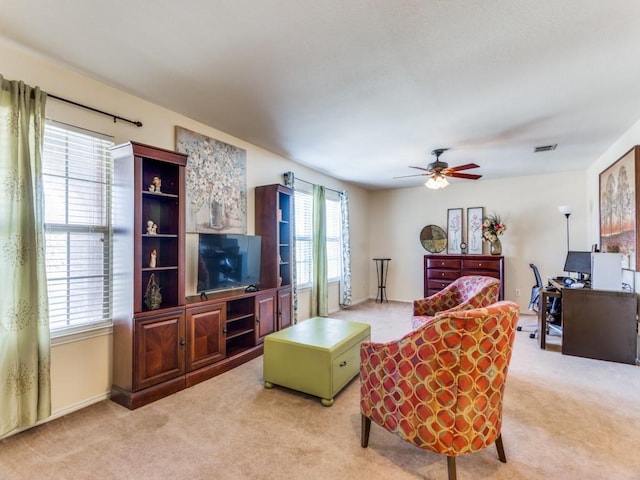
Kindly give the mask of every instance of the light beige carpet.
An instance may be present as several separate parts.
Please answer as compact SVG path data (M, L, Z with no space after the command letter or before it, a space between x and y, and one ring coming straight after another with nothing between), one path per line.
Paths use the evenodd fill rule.
M264 389L262 382L262 357L231 371L132 412L108 400L0 441L0 479L425 479L446 479L447 473L446 458L411 446L373 424L368 449L360 448L359 381L350 383L330 408L323 407L317 398L280 388ZM526 332L518 332L505 395L503 435L508 464L499 463L494 447L457 459L458 479L640 479L640 371L638 367L561 355L557 348L542 352ZM409 331L411 306L406 303L377 304L370 302L331 316L372 323L372 339L379 341L391 340Z

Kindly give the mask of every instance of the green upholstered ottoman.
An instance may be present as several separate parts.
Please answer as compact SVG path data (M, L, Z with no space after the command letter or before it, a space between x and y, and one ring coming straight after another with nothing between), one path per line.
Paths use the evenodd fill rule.
M362 341L370 339L370 325L363 323L319 317L314 317L277 332L267 335L264 340L263 375L266 389L278 385L320 397L323 405L328 407L333 404L335 395L355 376L359 373L360 361L359 351Z

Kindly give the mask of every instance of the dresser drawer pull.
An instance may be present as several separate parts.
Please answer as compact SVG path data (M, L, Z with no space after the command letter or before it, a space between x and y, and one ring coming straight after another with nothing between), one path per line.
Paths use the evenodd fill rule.
M346 361L342 361L339 365L341 367L343 367L347 365L347 362Z

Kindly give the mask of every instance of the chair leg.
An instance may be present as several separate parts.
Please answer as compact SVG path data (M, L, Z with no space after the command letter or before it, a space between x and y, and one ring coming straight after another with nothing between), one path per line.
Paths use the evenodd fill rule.
M499 458L499 459L502 463L506 463L507 462L504 450L501 434L500 433L496 439L495 443L497 450Z
M361 415L361 446L366 449L368 446L369 437L371 424L371 419L365 416L366 415Z
M455 480L457 479L456 468L456 462L455 457L449 456L447 457L448 473L448 480Z

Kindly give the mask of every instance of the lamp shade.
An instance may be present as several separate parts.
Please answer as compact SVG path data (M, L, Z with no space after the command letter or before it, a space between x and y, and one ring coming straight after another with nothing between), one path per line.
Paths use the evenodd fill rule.
M559 206L558 209L560 213L568 217L572 212L572 207L568 206Z
M439 174L436 174L429 178L425 184L426 187L432 189L440 189L444 188L450 184L445 177Z

